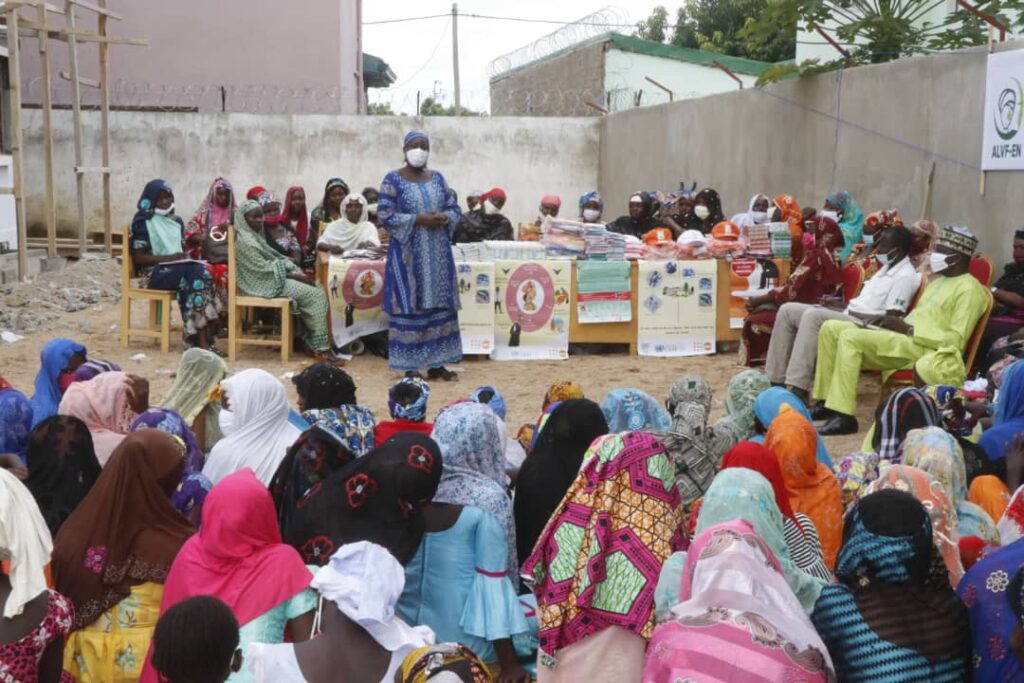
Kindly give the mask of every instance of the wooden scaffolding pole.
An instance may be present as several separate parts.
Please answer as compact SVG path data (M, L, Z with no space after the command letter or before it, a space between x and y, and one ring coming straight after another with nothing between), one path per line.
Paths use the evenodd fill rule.
M103 210L104 222L104 249L109 255L112 251L112 213L111 180L110 138L109 131L109 107L110 103L108 82L109 78L108 57L109 42L100 42L98 46L99 51L101 122L102 167L107 168L102 175ZM97 10L98 28L97 32L100 36L105 38L107 34L108 11L106 9L107 0L98 0L99 6ZM123 245L123 249L127 250L127 245Z
M80 95L81 85L79 79L77 52L75 6L70 0L65 3L65 10L68 33L66 37L68 46L72 95L72 106L73 114L75 165L74 170L76 183L79 231L78 235L79 243L79 256L84 255L87 251L87 243L84 190L84 177L81 168L83 164L83 154L81 120L81 99Z
M37 36L40 55L43 105L42 112L42 132L44 152L45 194L45 204L44 221L46 228L48 257L57 257L55 191L54 160L52 126L52 89L48 43L48 34L44 31L40 31ZM46 24L46 6L41 2L37 7L37 19L42 26Z
M27 234L24 201L24 190L22 164L23 156L23 137L21 119L22 86L20 80L20 54L18 38L18 15L15 6L7 10L9 84L11 108L11 126L14 139L12 143L12 163L13 193L15 201L18 247L18 280L23 280L28 274L27 245Z

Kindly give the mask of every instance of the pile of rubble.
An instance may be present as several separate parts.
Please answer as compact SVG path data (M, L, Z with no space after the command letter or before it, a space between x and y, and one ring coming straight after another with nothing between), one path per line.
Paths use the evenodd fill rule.
M0 329L20 333L52 330L61 323L61 313L70 313L118 304L120 297L120 264L118 259L105 256L90 256L74 262L70 262L60 271L43 273L27 281L0 286Z

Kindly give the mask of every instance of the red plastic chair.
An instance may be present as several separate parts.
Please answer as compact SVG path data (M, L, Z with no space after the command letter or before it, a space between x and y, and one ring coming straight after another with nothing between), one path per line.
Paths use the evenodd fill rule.
M972 258L969 267L969 272L987 289L991 287L995 272L995 268L993 262L988 256L979 253Z
M852 262L845 265L842 272L843 286L843 296L845 303L849 304L849 302L859 294L865 279L865 269L858 263Z

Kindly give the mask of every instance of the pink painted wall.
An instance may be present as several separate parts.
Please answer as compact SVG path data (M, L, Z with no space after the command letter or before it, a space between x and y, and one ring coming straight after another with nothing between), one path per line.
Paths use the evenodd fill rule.
M149 47L112 45L109 52L111 102L115 106L179 109L196 108L202 112L236 112L263 113L358 113L361 102L360 0L173 0L165 3L152 0L108 0L109 8L123 16L122 21L108 21L108 35L149 39ZM37 39L21 39L25 103L41 103L40 64ZM64 43L50 40L50 62L55 104L70 104L70 83L58 77L59 71L69 71L68 53ZM89 79L98 75L98 51L95 42L78 45L80 75ZM80 28L95 30L95 13L80 8L75 15ZM98 104L98 90L82 87L83 104ZM47 22L64 26L65 16L50 13ZM23 9L22 16L35 20L35 9Z

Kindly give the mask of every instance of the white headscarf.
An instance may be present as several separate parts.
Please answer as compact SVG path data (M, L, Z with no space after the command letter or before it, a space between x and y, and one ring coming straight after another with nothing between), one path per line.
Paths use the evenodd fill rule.
M755 224L752 214L754 207L758 200L763 198L768 200L768 210L770 211L773 207L772 199L766 195L762 194L755 194L750 200L747 212L735 215L732 220L736 225L742 228L751 226Z
M221 382L221 387L227 394L231 411L230 432L213 447L202 472L215 484L221 479L246 467L251 468L261 482L268 485L290 446L295 442L301 432L289 422L290 407L282 383L264 370L248 369Z
M433 644L436 640L433 631L425 626L410 627L395 613L395 606L404 589L405 572L402 566L385 548L366 541L344 544L317 573L310 586L324 598L334 603L343 614L367 631L381 646L391 652L406 648L418 648Z
M21 615L27 603L47 590L44 568L50 561L52 549L52 538L37 504L30 492L14 475L0 467L0 559L10 559L10 579L12 590L4 606L3 617L9 619Z
M341 214L339 219L328 224L318 239L318 244L324 244L339 247L345 251L358 248L363 243L370 242L379 247L380 242L376 226L368 221L368 208L366 200L360 193L350 193L341 203ZM354 223L348 220L346 210L347 205L353 201L358 202L362 208L361 214L358 222Z

